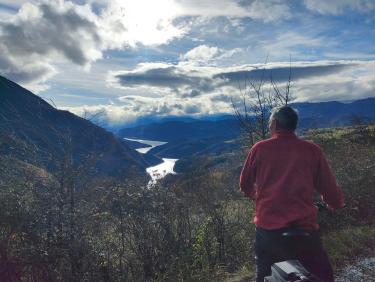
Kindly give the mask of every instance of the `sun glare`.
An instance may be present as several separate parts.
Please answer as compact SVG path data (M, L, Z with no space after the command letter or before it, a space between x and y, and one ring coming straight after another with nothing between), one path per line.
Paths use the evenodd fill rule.
M130 0L128 1L119 1L117 2L123 12L121 20L127 29L127 35L129 40L134 43L139 42L149 45L156 44L161 44L166 42L170 39L182 34L182 31L172 25L172 21L179 12L179 8L173 1L169 0L152 1L146 0Z

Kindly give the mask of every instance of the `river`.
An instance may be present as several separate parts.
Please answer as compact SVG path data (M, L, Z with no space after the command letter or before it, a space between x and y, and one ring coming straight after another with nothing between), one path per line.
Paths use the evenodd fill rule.
M146 168L146 172L151 176L151 179L148 185L150 185L149 186L154 184L158 181L157 180L161 179L167 175L168 174L177 174L174 170L175 163L179 160L178 159L168 158L162 158L163 162L154 166L153 166ZM151 149L162 145L167 144L167 142L150 140L137 139L123 138L127 140L138 142L144 144L149 145L148 147L140 148L136 149L137 152L144 154L148 153Z
M145 140L139 139L123 138L126 140L133 141L144 144L149 145L149 146L142 148L134 149L140 153L145 154L153 148L166 144L168 143L166 142L159 141Z

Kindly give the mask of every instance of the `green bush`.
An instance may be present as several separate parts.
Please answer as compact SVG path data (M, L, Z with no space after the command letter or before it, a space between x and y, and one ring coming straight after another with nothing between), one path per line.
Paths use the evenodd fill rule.
M375 247L375 226L364 226L360 227L349 227L339 230L331 232L327 234L323 237L323 243L327 252L329 255L334 268L336 269L345 266L348 262L352 262L360 256L374 255Z

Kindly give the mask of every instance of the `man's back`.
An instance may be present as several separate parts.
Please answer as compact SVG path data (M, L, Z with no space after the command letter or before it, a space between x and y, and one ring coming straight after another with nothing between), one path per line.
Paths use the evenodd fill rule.
M313 203L313 195L315 191L321 193L325 202L335 208L342 207L343 201L340 190L320 148L311 142L300 139L291 131L276 131L272 138L259 142L253 146L241 174L240 183L241 190L248 196L256 199L256 215L254 219L255 224L259 227L270 230L291 226L298 227L305 230L311 230L318 229L317 220L317 210Z
M298 113L292 108L288 106L283 106L272 109L269 121L269 128L273 138L256 143L251 149L241 173L240 182L240 188L243 193L256 201L256 212L254 220L256 225L255 248L257 271L257 282L264 282L264 277L271 275L271 264L291 259L298 259L307 270L326 282L333 282L333 272L327 255L323 248L318 229L317 218L317 209L313 203L313 195L316 191L322 196L322 200L332 208L338 208L343 206L343 197L324 155L317 145L300 139L294 134L298 121ZM300 234L292 237L283 236L287 233Z

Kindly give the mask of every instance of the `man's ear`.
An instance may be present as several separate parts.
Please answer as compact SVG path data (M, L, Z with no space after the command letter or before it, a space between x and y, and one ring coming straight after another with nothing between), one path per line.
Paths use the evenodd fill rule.
M278 128L278 124L277 120L274 120L274 129L277 130Z
M276 130L276 120L272 120L270 126L269 125L270 133L273 134Z

